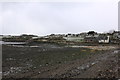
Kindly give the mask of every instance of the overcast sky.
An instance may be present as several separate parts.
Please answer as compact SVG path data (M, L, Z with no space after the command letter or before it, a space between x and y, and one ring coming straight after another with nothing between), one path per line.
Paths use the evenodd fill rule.
M92 30L99 32L103 32L108 31L113 29L116 30L118 29L118 0L96 0L86 0L84 1L82 0L78 2L21 2L10 2L0 3L0 24L2 24L2 34L10 34L14 35L25 34L25 33L28 34L47 35L53 33L57 34L62 33L60 34L67 33L75 33L86 32Z

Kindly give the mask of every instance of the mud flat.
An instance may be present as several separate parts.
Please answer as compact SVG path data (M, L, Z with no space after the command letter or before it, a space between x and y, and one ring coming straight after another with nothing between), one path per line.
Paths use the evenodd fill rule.
M119 51L116 51L117 47L113 47L111 46L108 50L108 47L105 49L100 46L99 47L95 46L83 47L71 47L61 46L53 44L42 44L40 45L35 46L19 45L3 45L2 53L3 59L3 66L2 64L3 72L3 78L65 78L65 77L69 78L73 77L82 78L96 78L100 77L98 74L102 74L102 71L104 72L105 67L101 70L100 68L99 71L100 72L96 72L97 74L87 74L91 72L89 70L97 71L100 65L104 63L105 64L109 58L110 57L116 57L114 55L118 54ZM103 48L99 50L100 47ZM103 77L105 76L100 76ZM113 58L115 59L117 58ZM94 66L94 70L93 69ZM114 54L115 53L117 54Z
M87 48L95 50L110 50L115 49L120 47L118 45L110 46L112 45L107 46L103 46L99 45L100 46L69 46L72 47L76 48L74 47L78 48L82 47L80 48Z

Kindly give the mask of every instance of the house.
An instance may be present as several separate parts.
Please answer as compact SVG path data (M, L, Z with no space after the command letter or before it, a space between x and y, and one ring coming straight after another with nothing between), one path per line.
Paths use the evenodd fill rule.
M98 41L99 40L95 37L85 37L84 40L85 42L92 43L97 43Z
M98 41L98 36L99 36L97 32L91 31L89 31L89 32L85 34L84 32L84 42L91 43L97 43Z
M110 41L110 36L99 36L99 38L98 42L101 43L109 43Z
M2 40L3 36L4 35L0 35L0 40Z
M115 31L111 34L113 34L113 38L116 39L120 39L120 31Z
M68 41L81 42L85 41L84 40L84 38L82 37L77 37L73 36L75 37L62 37Z
M84 41L84 37L83 37L79 34L68 34L62 38L66 39L64 40L70 41L79 42L83 42Z

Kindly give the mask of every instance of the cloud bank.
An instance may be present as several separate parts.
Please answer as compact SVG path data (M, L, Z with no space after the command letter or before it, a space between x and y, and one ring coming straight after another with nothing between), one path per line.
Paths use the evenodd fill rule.
M55 33L59 34L59 33L63 34L64 33L78 33L87 31L92 30L99 31L97 32L102 32L107 31L113 29L117 30L118 28L118 4L115 2L107 2L109 1L101 2L89 2L85 1L87 2L6 2L0 3L0 23L2 26L2 34L12 34L14 35L26 33L27 34L48 35L47 34Z

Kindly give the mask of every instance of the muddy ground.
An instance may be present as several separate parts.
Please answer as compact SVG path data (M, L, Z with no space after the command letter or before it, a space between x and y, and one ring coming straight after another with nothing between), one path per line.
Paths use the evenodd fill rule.
M41 46L18 46L3 45L2 51L3 61L2 67L3 71L3 78L120 78L120 73L119 75L120 67L120 62L119 64L120 56L120 51L119 47L107 50L96 50L88 48L74 47L67 47L55 45L47 44L41 44Z

